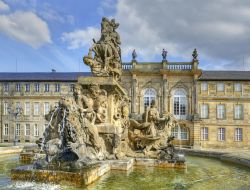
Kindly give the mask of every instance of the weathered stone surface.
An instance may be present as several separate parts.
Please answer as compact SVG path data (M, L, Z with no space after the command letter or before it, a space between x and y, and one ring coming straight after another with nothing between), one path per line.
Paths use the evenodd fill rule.
M134 159L132 158L128 159L122 160L110 160L108 161L111 167L111 170L125 170L125 171L129 170L133 167L134 163Z
M95 166L81 170L77 171L71 171L47 170L34 170L32 165L21 166L12 170L11 173L11 178L12 180L33 181L47 183L65 184L69 184L79 186L89 185L95 181L110 170L110 164L106 162L104 162Z
M135 166L148 166L152 167L169 168L185 168L187 167L186 163L179 163L177 162L171 163L165 160L160 160L144 158L136 158L135 161Z

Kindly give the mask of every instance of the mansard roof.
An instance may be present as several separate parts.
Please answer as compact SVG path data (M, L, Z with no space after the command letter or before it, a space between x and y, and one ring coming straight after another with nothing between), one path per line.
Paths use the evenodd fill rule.
M200 76L199 80L204 81L249 81L250 79L250 71L202 71L202 75Z
M18 73L10 72L1 72L0 75L0 81L11 81L9 82L16 81L59 81L76 82L78 77L81 76L91 76L91 73L89 72L22 72Z
M18 73L14 72L0 72L0 81L7 81L11 82L20 81L55 81L76 82L78 77L81 76L92 76L91 72L22 72ZM201 81L250 81L250 71L205 71L203 70L201 75L199 79Z

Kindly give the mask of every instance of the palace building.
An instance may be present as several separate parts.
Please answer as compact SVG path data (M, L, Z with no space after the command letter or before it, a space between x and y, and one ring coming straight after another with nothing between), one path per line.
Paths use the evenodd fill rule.
M127 92L130 98L130 109L131 117L140 119L146 107L150 105L151 100L155 99L159 112L163 115L169 113L173 114L180 124L171 130L172 134L177 137L174 143L189 147L216 148L229 148L233 147L246 148L250 148L250 71L207 71L199 69L199 61L195 58L190 62L169 62L165 59L161 62L150 62L146 63L138 62L134 59L129 63L123 63L123 72L121 81L121 85ZM84 72L70 73L60 73L55 71L48 73L0 73L0 101L1 105L0 114L0 142L12 142L16 140L20 142L34 142L41 137L47 123L43 117L49 111L51 107L57 105L61 97L73 95L74 84L76 83L79 76L91 76L91 73Z

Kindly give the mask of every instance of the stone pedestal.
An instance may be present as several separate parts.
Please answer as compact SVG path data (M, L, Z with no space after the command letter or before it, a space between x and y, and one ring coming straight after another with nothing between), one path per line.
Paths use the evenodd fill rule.
M153 159L143 158L136 158L135 160L135 164L133 165L138 166L149 166L153 167L168 168L180 168L185 169L187 167L186 164L187 163L177 163L179 162L173 163L169 163L168 161L162 160Z
M78 84L82 85L83 89L87 92L91 84L98 84L100 87L100 89L106 91L107 93L107 118L106 122L110 124L114 124L115 125L117 121L116 122L116 117L119 117L118 107L119 101L121 101L121 98L126 99L128 99L128 95L127 95L125 90L121 87L119 83L111 77L79 77L78 80Z
M46 170L37 170L39 169L34 170L32 165L21 166L11 170L11 180L32 181L45 183L66 184L67 184L79 186L83 186L91 184L103 175L110 170L110 164L106 162L102 163L92 167L77 171L68 171Z

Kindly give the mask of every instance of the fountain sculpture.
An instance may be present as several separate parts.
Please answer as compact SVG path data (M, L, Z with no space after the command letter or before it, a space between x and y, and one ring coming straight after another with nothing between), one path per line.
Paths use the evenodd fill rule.
M63 97L60 101L58 106L50 110L46 117L48 125L45 130L43 140L40 142L41 152L45 156L40 156L32 167L36 170L43 170L54 169L62 171L69 170L80 170L90 166L94 166L112 160L113 163L128 159L135 158L143 162L143 159L154 159L154 164L157 160L158 166L163 165L167 166L169 163L182 164L186 161L175 153L174 148L171 142L175 138L170 135L171 128L175 126L177 122L170 113L161 117L153 100L142 116L143 120L139 122L129 117L129 99L125 91L119 84L122 72L121 61L120 37L116 30L119 25L114 19L103 18L101 25L101 36L99 40L92 45L87 56L84 56L83 61L91 67L92 77L79 77L74 89L73 97ZM18 179L18 177L13 170L13 179Z

